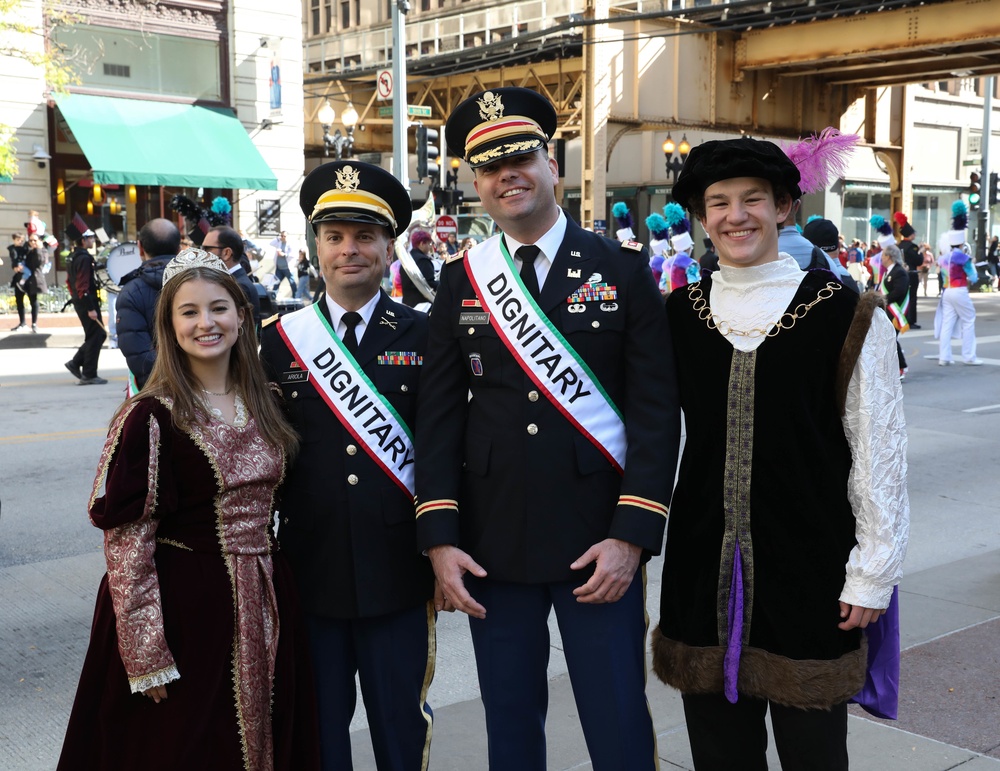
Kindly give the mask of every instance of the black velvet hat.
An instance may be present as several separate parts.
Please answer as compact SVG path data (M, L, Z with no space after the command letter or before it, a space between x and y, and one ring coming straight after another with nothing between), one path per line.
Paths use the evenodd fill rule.
M799 187L800 173L788 156L773 142L745 138L708 141L692 148L683 166L678 179L672 190L673 199L689 210L691 199L702 196L707 188L716 182L737 177L751 177L765 179L788 190L794 200L800 199L802 194Z
M313 170L304 180L300 192L300 207L314 229L317 223L332 221L371 223L387 227L396 237L406 231L412 216L412 206L409 195L400 182L391 174L378 166L353 160L344 160L324 164Z
M803 228L802 234L810 242L825 252L833 252L839 250L839 231L835 224L829 220L821 218L810 219Z
M557 117L553 106L545 97L529 89L518 87L502 87L473 95L457 106L447 121L445 135L449 152L454 156L463 158L473 169L507 157L529 153L544 148L556 129Z

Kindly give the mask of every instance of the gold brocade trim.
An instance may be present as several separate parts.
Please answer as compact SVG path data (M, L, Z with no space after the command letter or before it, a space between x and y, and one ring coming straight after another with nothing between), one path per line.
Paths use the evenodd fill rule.
M840 290L843 285L838 282L828 282L826 286L818 292L816 299L807 304L801 302L791 311L786 311L774 322L763 328L755 328L747 330L736 330L726 321L719 318L712 310L701 291L699 281L689 286L689 294L693 309L697 314L699 319L706 321L709 329L717 329L723 336L734 335L753 339L763 337L774 337L783 329L791 329L799 319L803 319L813 307L820 302L831 297L835 291Z
M469 162L473 164L480 164L503 157L512 153L541 148L543 144L541 140L527 140L519 142L509 143L492 148L484 152L469 157Z
M422 753L421 771L427 771L429 760L433 729L433 718L425 709L427 702L427 694L435 673L436 663L436 615L433 601L427 601L426 606L426 614L428 629L427 661L424 678L421 689L419 707L422 715L427 724L426 738Z
M178 541L169 538L157 537L156 539L157 543L160 543L173 546L180 549L192 552L194 551L192 548Z
M106 447L101 457L98 472L96 476L88 506L88 517L105 483L111 460L119 444L127 417L137 407L137 402L133 402L116 421L114 436ZM90 524L94 524L92 518Z
M724 506L725 528L722 544L717 597L717 629L720 646L727 646L729 632L728 617L736 549L740 549L743 591L743 621L741 643L747 645L749 638L754 581L753 550L750 528L751 508L751 474L753 447L754 393L756 350L747 352L734 350L728 388L726 454L724 472Z

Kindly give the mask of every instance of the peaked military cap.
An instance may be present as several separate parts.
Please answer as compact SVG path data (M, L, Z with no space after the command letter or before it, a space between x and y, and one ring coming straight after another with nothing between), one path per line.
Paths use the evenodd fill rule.
M502 87L473 95L458 105L448 119L445 129L446 142L451 154L464 159L473 169L504 158L529 153L543 148L556 129L557 118L552 103L536 92L522 87Z
M772 142L745 137L736 139L708 141L692 148L683 166L678 179L672 190L673 199L689 210L691 199L702 196L708 187L719 181L740 177L751 177L765 179L788 190L794 201L802 197L799 186L800 174L797 168L780 147Z
M391 174L380 167L351 159L323 164L310 172L303 182L300 192L300 206L308 221L315 227L317 223L333 221L368 223L385 226L396 236L402 234L409 226L413 211L409 195L400 182Z

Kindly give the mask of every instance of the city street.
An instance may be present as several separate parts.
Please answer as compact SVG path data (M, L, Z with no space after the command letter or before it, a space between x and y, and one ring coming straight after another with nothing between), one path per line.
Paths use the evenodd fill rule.
M939 368L933 330L934 298L918 298L921 328L900 338L910 365L904 388L909 437L909 487L912 515L910 543L900 597L903 654L899 721L874 721L853 707L849 725L852 768L861 771L890 769L1000 771L1000 444L1000 293L973 294L982 367L963 367L956 343L956 365ZM87 521L87 504L108 421L123 398L127 369L119 350L103 350L99 370L108 385L80 387L63 366L83 337L72 315L42 318L40 335L7 332L17 319L0 315L0 453L3 465L0 517L0 771L50 771L58 757L88 638L95 594L104 569L101 533ZM467 624L458 614L443 614L438 623L436 675L428 697L436 713L430 768L436 771L476 771L487 768L485 730ZM590 769L562 653L558 630L553 623L550 667L549 769ZM657 731L661 768L692 768L679 696L650 675L648 694ZM375 771L365 719L360 709L354 725L356 770ZM660 563L654 559L647 571L647 606L652 627L658 619ZM772 747L772 768L779 767Z

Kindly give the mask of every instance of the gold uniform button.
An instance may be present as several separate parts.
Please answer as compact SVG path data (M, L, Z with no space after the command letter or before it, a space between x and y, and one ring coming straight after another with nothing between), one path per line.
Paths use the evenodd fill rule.
M539 398L539 394L537 390L533 390L528 393L527 397L529 401L533 402L537 402Z
M596 320L592 321L592 327L595 328L599 328L600 324L600 322Z
M400 386L400 391L405 393L408 392L408 387L405 383Z
M537 425L532 423L527 426L527 431L531 436L537 435L539 429L538 429Z
M297 398L298 394L298 392L297 391L293 391L291 394L291 398Z
M348 476L347 480L350 485L357 485L359 481L358 475L352 474Z
M469 327L468 332L469 335L473 335L475 332L475 328L473 327Z
M350 444L346 446L346 451L348 455L353 456L357 453L357 448L354 444Z
M284 517L282 521L283 524L287 525L289 520L289 518L288 517Z

